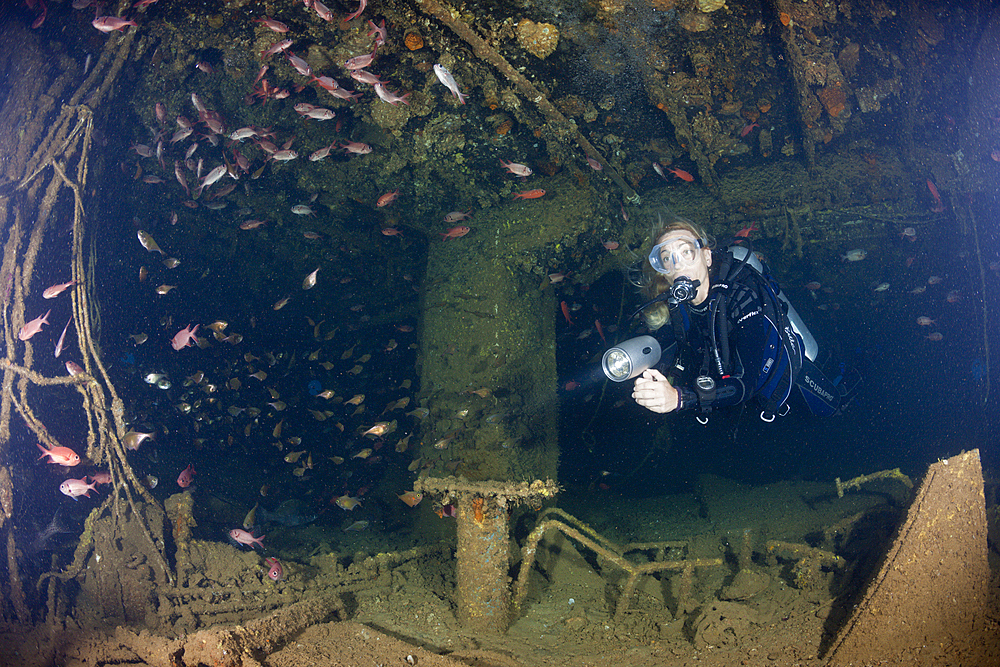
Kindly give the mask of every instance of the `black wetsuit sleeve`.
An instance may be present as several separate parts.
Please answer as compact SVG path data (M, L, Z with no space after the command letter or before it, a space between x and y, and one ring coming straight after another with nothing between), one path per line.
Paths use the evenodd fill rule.
M732 327L729 336L731 368L742 368L742 377L726 377L716 380L716 395L711 407L715 409L740 404L754 397L762 380L764 361L768 356L769 344L774 328L762 312L758 296L752 290L741 290L729 304L727 317ZM682 398L679 410L692 410L700 407L693 385L679 388Z

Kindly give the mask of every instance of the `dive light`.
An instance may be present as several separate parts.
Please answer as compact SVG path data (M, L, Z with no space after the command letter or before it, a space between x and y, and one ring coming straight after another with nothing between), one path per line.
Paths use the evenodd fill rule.
M643 335L625 341L618 345L607 350L602 359L602 368L606 376L614 382L623 382L638 376L647 369L657 364L661 357L661 346L653 336Z

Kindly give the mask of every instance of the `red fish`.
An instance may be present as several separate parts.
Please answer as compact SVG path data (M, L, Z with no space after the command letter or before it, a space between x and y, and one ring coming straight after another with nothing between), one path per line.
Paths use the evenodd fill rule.
M171 341L171 345L174 350L177 351L194 344L195 334L200 325L196 325L192 328L190 324L188 326L178 332Z
M110 16L96 17L91 24L97 29L103 32L107 33L125 28L127 26L137 26L136 22L129 20L125 20L118 17Z
M349 70L362 70L373 62L376 54L376 50L374 50L369 54L352 57L345 62L344 67Z
M101 470L96 472L92 475L90 477L93 483L97 485L108 484L112 483L112 479L109 471L105 471Z
M755 222L750 225L736 232L735 237L748 238L750 234L755 231L759 231L759 225Z
M390 91L383 85L379 83L374 84L375 91L379 98L390 104L395 105L401 102L405 104L410 105L407 99L412 93L406 93L402 96L398 96L394 93Z
M379 207L384 207L396 201L399 197L399 191L398 189L382 195L377 199L376 206Z
M56 297L68 288L76 283L76 281L72 280L65 283L53 285L45 289L42 296L46 299L51 299Z
M517 163L507 162L500 158L501 165L513 174L523 178L529 176L533 173L529 166Z
M666 170L679 178L687 182L694 182L694 176L687 172L678 168L669 168Z
M319 0L313 0L313 8L319 17L325 21L330 22L332 21L333 17L331 10L323 3Z
M266 58L286 50L293 44L293 39L285 39L273 45L261 53L261 58Z
M189 464L189 466L181 472L177 480L178 485L182 488L187 488L191 484L196 473L193 468L193 464Z
M741 130L740 135L742 137L746 137L754 128L758 128L761 126L755 122L754 123L745 125L743 129Z
M25 4L31 9L40 11L40 12L31 25L31 29L38 29L44 22L47 15L47 7L44 0L25 0Z
M471 213L471 209L464 212L456 211L451 212L444 217L444 222L451 224L464 220L469 218Z
M277 558L271 557L265 559L265 567L269 567L268 576L271 580L276 582L281 580L283 576L283 568Z
M26 341L41 331L43 324L49 324L48 317L51 312L51 308L46 314L35 319L27 323L19 330L18 337L20 341Z
M350 153L362 155L371 153L372 149L371 146L361 142L346 141L340 146L348 153Z
M454 238L459 238L464 236L470 232L471 228L467 226L457 226L450 229L445 233L442 234L443 240Z
M566 302L562 300L560 307L561 307L561 311L569 325L573 325L573 322L570 316L569 312L569 308Z
M68 467L77 466L80 462L80 457L71 448L60 446L56 446L46 450L40 443L36 445L43 453L39 460L48 456L49 462Z
M62 482L59 488L60 492L76 500L81 495L89 497L89 491L96 491L94 482L88 483L86 476L80 479L68 479Z
M298 73L306 77L311 77L312 73L311 66L303 59L295 55L293 52L286 50L285 55L287 60Z
M603 328L598 318L594 320L595 328L601 338L602 342L606 344L606 340L605 336L603 332Z
M251 533L241 529L234 529L229 532L229 537L239 544L248 546L259 545L263 550L264 546L262 542L265 536L264 535L255 538Z
M368 22L370 29L366 35L371 37L374 36L376 49L381 46L387 41L387 31L385 27L385 20L383 19L380 26L376 26L374 22L370 20Z
M534 189L532 190L516 193L513 198L516 199L536 199L541 197L545 195L546 191L543 189Z
M940 195L934 183L929 179L927 179L926 183L935 203L931 210L932 212L941 213L944 211L944 205Z
M289 29L287 25L279 21L265 17L264 18L254 19L254 22L262 23L266 27L275 32L280 33L287 33Z
M343 22L345 23L349 22L363 13L366 8L367 4L367 0L361 0L359 8L354 12L348 15L343 18Z

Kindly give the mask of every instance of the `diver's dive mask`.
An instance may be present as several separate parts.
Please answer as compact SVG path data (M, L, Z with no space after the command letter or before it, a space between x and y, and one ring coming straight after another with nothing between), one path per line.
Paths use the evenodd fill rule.
M667 239L661 243L654 246L649 255L648 260L655 271L666 276L676 276L679 272L687 270L695 266L698 260L698 253L706 245L699 239L684 237L675 237Z

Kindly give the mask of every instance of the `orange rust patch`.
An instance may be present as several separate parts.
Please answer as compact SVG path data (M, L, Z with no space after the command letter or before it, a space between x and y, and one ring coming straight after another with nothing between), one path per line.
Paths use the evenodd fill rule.
M420 34L416 32L410 32L405 35L404 42L405 45L409 50L414 51L423 48L424 42Z
M472 506L475 522L480 526L482 526L484 519L484 498L478 497L472 501Z
M817 95L826 110L831 117L837 117L846 107L846 94L839 86L833 85L824 88L817 92Z

